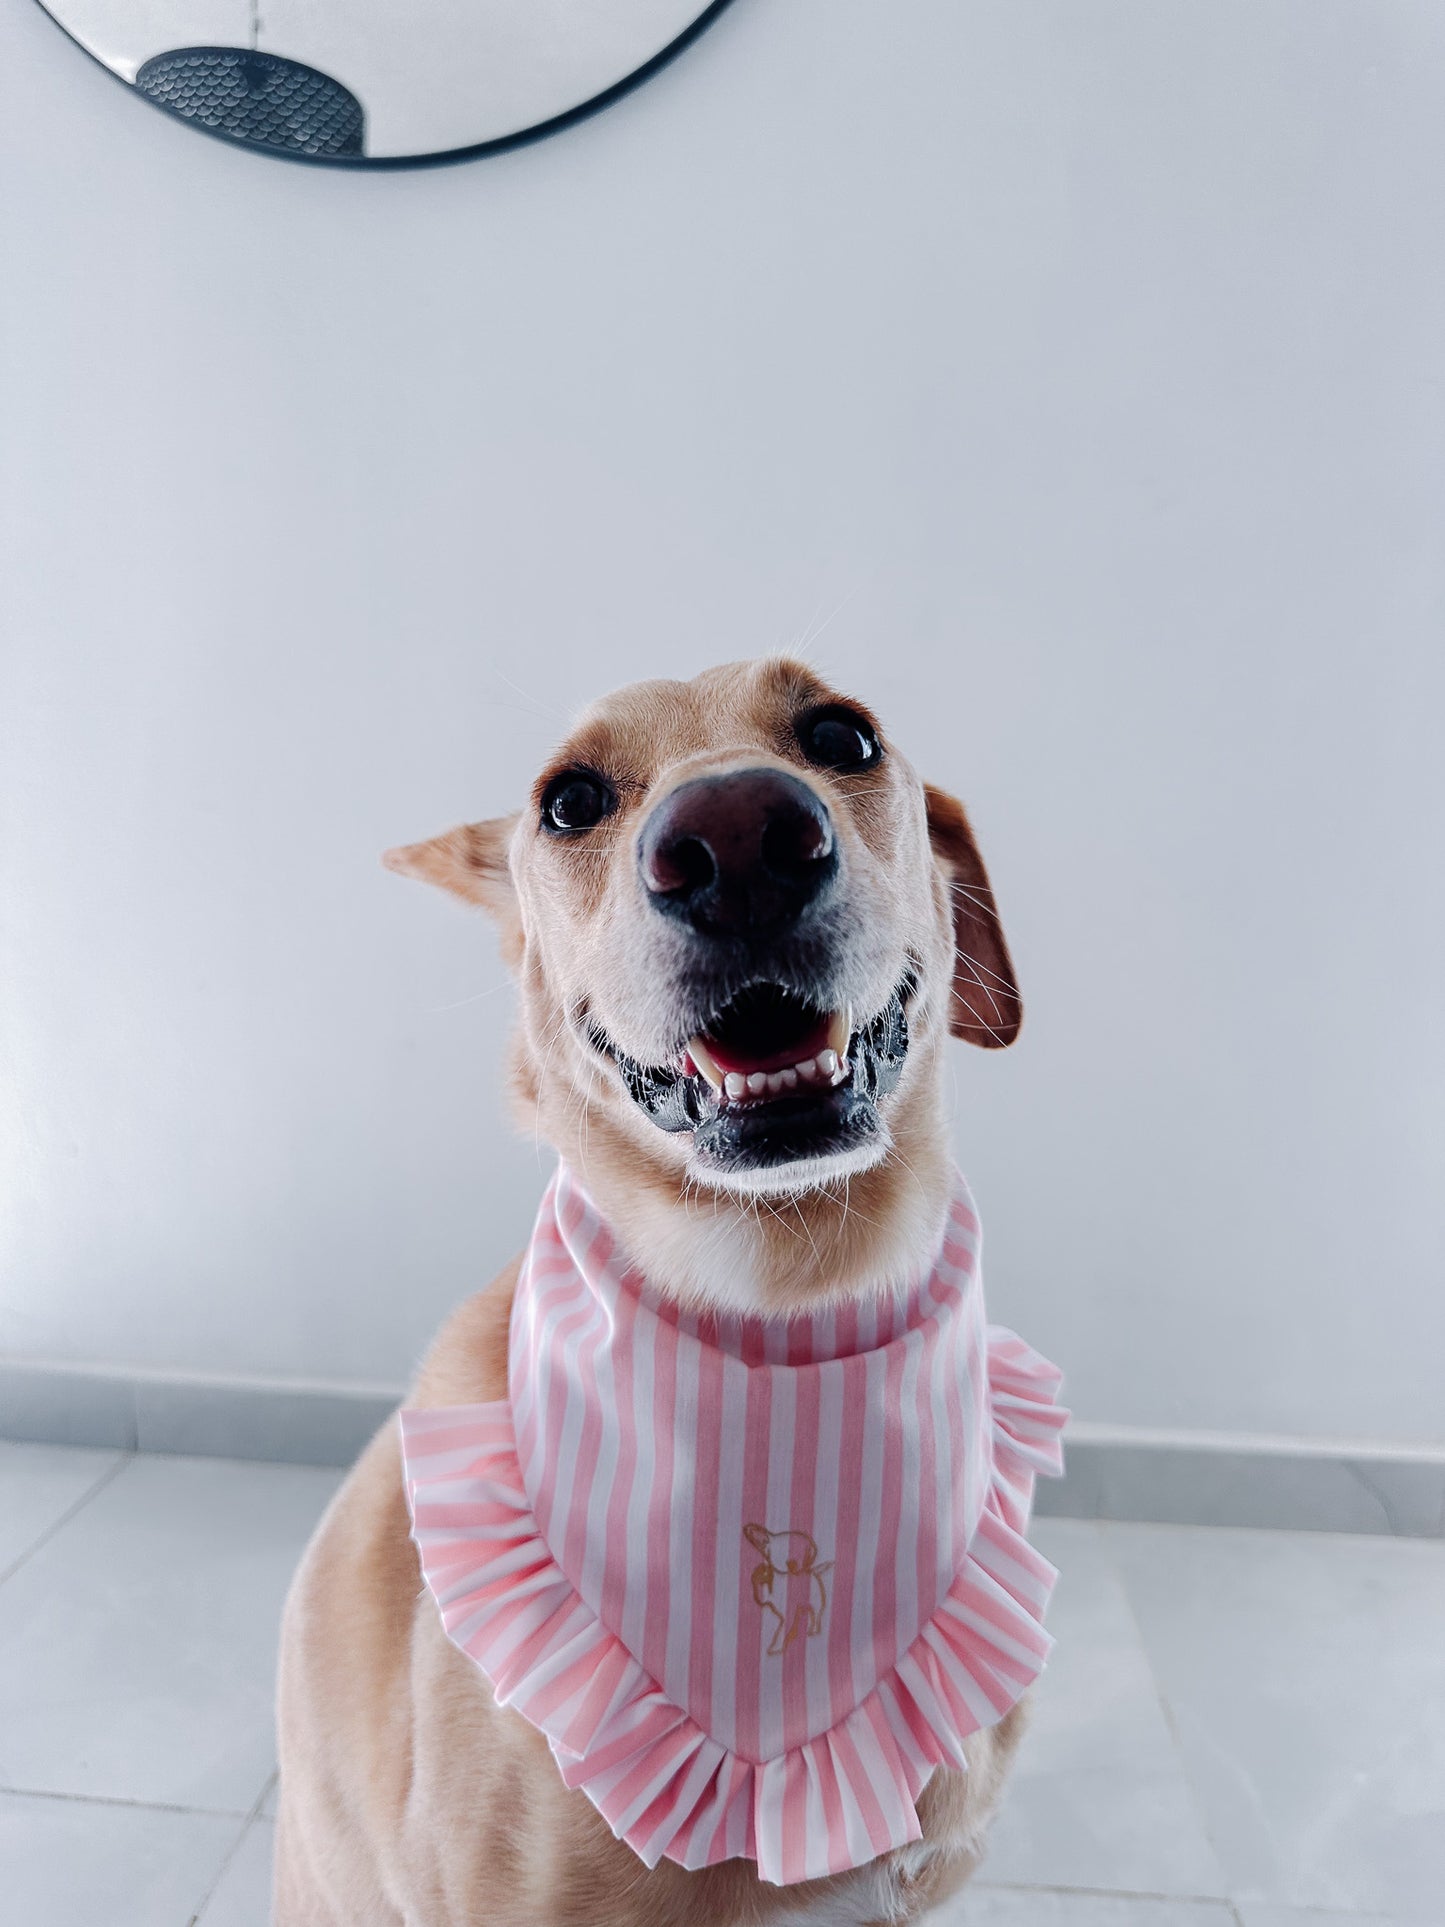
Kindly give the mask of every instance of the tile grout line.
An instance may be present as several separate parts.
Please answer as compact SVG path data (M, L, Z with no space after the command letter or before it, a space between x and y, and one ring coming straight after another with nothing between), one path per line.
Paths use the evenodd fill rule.
M188 1816L242 1819L248 1817L245 1810L186 1806L175 1802L149 1801L124 1796L80 1793L47 1788L37 1788L0 1784L0 1796L71 1803L82 1805L99 1805L152 1812L162 1812Z
M1219 1895L1166 1892L1149 1889L1062 1885L1051 1883L973 1881L968 1883L964 1893L989 1891L1028 1894L1047 1894L1071 1898L1158 1902L1165 1905L1199 1906L1226 1910L1237 1920L1233 1901Z
M0 1572L0 1586L14 1576L123 1471L137 1454L132 1450L121 1450L112 1464L6 1568Z
M203 1917L246 1838L259 1817L266 1800L279 1775L278 1767L267 1778L215 1873L188 1919L185 1927L201 1927Z
M1135 1604L1125 1571L1116 1559L1110 1529L1111 1522L1102 1520L1097 1523L1108 1563L1116 1578L1154 1686L1156 1700L1177 1758L1189 1802L1227 1887L1232 1884L1228 1868L1218 1843L1207 1811L1199 1793L1182 1738L1176 1714L1166 1692ZM1227 1892L1220 1895L1237 1927L1242 1927L1234 1894Z
M968 1882L965 1893L1045 1894L1089 1901L1101 1899L1156 1903L1223 1910L1238 1927L1243 1927L1239 1901L1226 1896L1159 1892L1147 1889L1092 1887L1010 1881L995 1882L977 1879ZM1352 1908L1308 1906L1301 1911L1291 1903L1284 1904L1283 1914L1327 1922L1338 1922L1340 1927L1357 1927L1357 1923L1367 1922L1369 1927L1409 1927L1408 1923L1373 1913L1363 1916ZM1273 1912L1281 1911L1275 1902L1263 1903Z

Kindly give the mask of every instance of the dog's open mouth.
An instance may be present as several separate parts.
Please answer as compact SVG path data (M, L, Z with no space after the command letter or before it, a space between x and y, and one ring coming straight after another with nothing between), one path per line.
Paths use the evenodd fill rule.
M760 1103L800 1089L827 1089L847 1078L854 1022L851 1007L821 1013L780 985L760 982L742 991L709 1021L708 1029L690 1038L681 1066L682 1074L703 1077L724 1105Z
M859 1025L850 1006L827 1008L772 980L749 983L710 1015L688 1039L672 1065L649 1067L630 1059L593 1026L589 1040L616 1063L633 1100L657 1127L671 1132L692 1131L694 1160L701 1168L732 1175L839 1157L884 1135L877 1102L897 1085L908 1050L907 1006L916 982L907 972L882 1009Z

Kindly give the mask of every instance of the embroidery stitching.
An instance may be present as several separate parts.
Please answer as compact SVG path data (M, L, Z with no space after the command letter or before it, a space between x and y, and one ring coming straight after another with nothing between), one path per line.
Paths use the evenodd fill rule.
M753 1569L750 1578L753 1600L764 1613L771 1614L776 1623L767 1652L770 1657L778 1657L799 1637L820 1636L829 1598L823 1577L832 1570L834 1561L818 1562L818 1547L809 1533L789 1528L774 1532L759 1524L746 1524L743 1529L744 1540L763 1556L763 1561ZM795 1609L790 1620L772 1595L778 1580L784 1608L787 1603L787 1579L804 1577L808 1582L808 1598ZM781 1566L774 1561L774 1547L780 1548L783 1555Z

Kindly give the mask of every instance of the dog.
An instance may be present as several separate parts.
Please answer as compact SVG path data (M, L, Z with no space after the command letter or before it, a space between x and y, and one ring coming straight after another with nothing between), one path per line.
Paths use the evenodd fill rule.
M943 1234L953 1180L942 1094L948 1037L995 1049L1018 1036L1022 1004L988 878L962 805L918 777L868 709L796 662L768 658L628 687L590 708L542 773L521 810L387 853L389 868L442 887L492 914L520 991L509 1078L520 1117L560 1152L668 1315L780 1322L869 1299L926 1270ZM278 1692L280 1770L274 1927L766 1927L913 1922L972 1874L1025 1720L1028 1696L964 1737L959 1765L934 1769L918 1792L916 1837L833 1875L774 1885L745 1854L690 1869L664 1856L651 1867L609 1827L586 1792L566 1785L542 1730L496 1698L477 1664L448 1636L419 1564L396 1424L373 1438L320 1523L294 1581L284 1616ZM805 1522L747 1525L740 1548L767 1651L803 1665L837 1582ZM421 1415L506 1400L517 1261L450 1317L423 1365L408 1402Z

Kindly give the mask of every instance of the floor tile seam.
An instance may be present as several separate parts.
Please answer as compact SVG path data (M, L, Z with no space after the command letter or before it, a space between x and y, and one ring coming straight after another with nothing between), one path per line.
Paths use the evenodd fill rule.
M1233 1890L1235 1883L1212 1826L1183 1742L1177 1715L1164 1686L1140 1618L1127 1573L1115 1557L1112 1542L1113 1528L1121 1524L1128 1530L1145 1522L1098 1522L1113 1571L1117 1577L1155 1687L1157 1700L1179 1763L1191 1805L1229 1891L1218 1897L1226 1900L1236 1921L1242 1923L1239 1910L1245 1898ZM1249 1894L1248 1901L1286 1912L1321 1913L1347 1924L1363 1914L1387 1922L1392 1918L1355 1903L1342 1909L1316 1907L1290 1896ZM1214 1528L1189 1528L1182 1530L1207 1531Z
M95 1497L119 1476L136 1455L133 1451L120 1451L114 1460L69 1507L64 1510L9 1566L0 1571L0 1586L12 1578L38 1553L84 1510Z
M1100 1521L1100 1531L1109 1566L1117 1581L1150 1676L1156 1698L1183 1781L1190 1807L1213 1857L1225 1890L1214 1898L1224 1900L1238 1920L1236 1897L1232 1892L1233 1882L1226 1859L1212 1825L1207 1806L1190 1765L1189 1755L1183 1743L1178 1717L1167 1692L1142 1622L1127 1573L1116 1556L1109 1521Z
M124 1796L95 1793L84 1793L61 1789L0 1783L0 1796L60 1802L88 1806L99 1806L173 1814L192 1817L242 1820L249 1817L248 1809L192 1806L177 1802L149 1800Z
M200 1927L204 1916L221 1883L259 1817L269 1794L278 1777L278 1771L273 1769L244 1818L231 1844L188 1918L186 1927Z
M1226 1909L1234 1916L1235 1904L1229 1897L1217 1894L1160 1890L1148 1888L1090 1886L1036 1882L998 1882L976 1879L970 1882L966 1891L1051 1895L1071 1898L1140 1901L1170 1905L1195 1905Z

